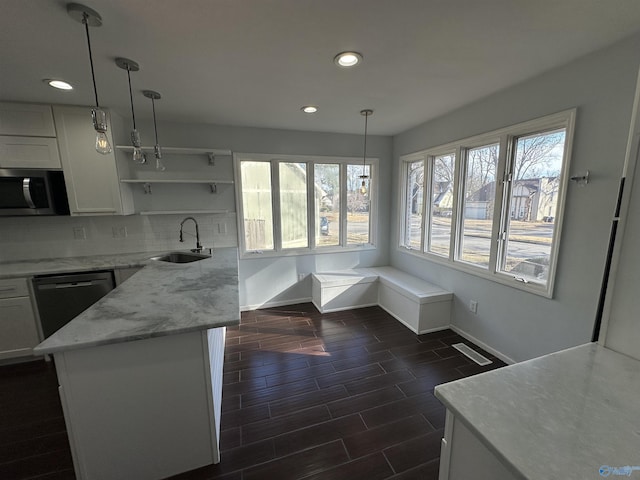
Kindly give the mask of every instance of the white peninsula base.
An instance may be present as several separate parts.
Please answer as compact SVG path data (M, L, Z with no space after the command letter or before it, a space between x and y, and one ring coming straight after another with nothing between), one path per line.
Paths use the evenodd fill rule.
M81 480L133 479L140 480L159 479L220 461L219 448L220 415L225 327L58 352L54 356L60 385L59 389L77 478Z

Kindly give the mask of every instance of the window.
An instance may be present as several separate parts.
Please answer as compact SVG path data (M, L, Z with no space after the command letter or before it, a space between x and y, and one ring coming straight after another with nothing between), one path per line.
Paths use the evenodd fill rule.
M452 221L454 198L453 190L455 175L455 152L443 155L436 156L431 160L432 169L430 193L431 199L430 220L427 251L436 255L448 257L450 248L452 229Z
M575 111L571 110L403 157L402 225L399 245L416 254L489 279L546 296L551 296L559 244L559 238L568 173ZM431 200L424 203L425 194Z
M461 221L460 260L485 268L489 267L489 256L492 239L492 223L495 205L496 184L499 144L491 144L484 146L468 149L464 158L464 193L462 202Z
M375 214L375 159L368 160L366 165L353 158L302 157L285 155L276 157L258 154L236 154L235 162L239 180L237 189L240 223L243 254L279 254L330 251L371 246ZM366 181L366 189L362 189L362 175L370 176Z

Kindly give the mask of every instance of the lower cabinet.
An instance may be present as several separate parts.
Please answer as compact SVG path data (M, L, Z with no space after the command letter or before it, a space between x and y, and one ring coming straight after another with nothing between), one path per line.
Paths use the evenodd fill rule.
M70 443L77 480L158 480L220 461L219 444L224 343L226 328L207 330L58 352L53 353L60 386L59 391Z
M519 478L509 471L494 453L490 451L468 427L447 410L446 416L445 435L442 441L440 463L439 480L515 480Z
M0 280L0 360L32 355L32 349L40 342L36 319L26 278L17 278Z

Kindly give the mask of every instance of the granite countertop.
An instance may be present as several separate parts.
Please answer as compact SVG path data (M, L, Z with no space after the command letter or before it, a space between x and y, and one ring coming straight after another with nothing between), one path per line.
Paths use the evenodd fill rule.
M240 319L238 288L238 260L237 247L215 249L212 258L185 264L177 264L148 260L153 254L131 254L130 263L117 263L110 266L141 265L145 267L47 339L34 349L34 354L43 354L188 332L238 324ZM101 259L90 261L88 257L78 261L87 263L87 270L105 268L108 256ZM69 259L69 270L79 270L73 260ZM39 268L36 272L41 273L47 269L46 261L38 263L46 269ZM117 255L121 262L125 256ZM64 270L55 267L56 273Z
M581 480L602 478L598 469L604 465L613 467L640 466L640 362L596 344L588 344L439 386L435 390L436 397L488 447L518 479L572 479Z

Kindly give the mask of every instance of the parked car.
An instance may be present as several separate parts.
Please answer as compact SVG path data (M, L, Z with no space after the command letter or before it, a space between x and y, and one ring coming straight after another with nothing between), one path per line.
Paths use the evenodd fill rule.
M321 218L320 216L320 231L321 235L329 235L329 221L327 217L326 216L322 216Z

